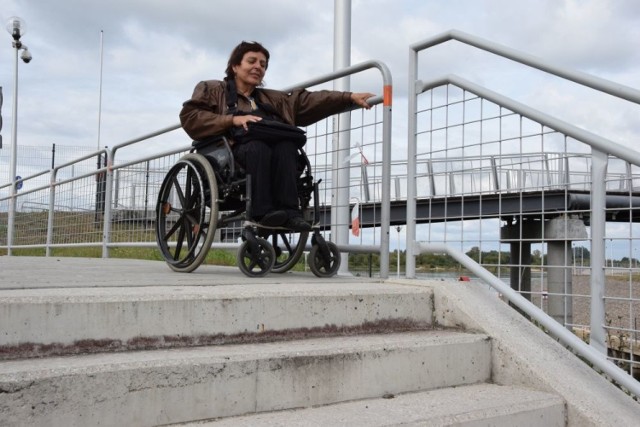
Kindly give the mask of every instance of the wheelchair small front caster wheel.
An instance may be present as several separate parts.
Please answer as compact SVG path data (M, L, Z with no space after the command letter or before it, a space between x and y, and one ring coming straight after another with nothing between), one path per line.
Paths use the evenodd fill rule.
M240 269L247 277L261 277L270 272L274 265L276 260L275 250L269 242L262 238L256 237L253 245L249 240L245 240L241 245L237 254L237 262Z
M324 248L319 245L313 245L310 251L309 258L309 266L312 272L318 277L333 277L337 272L341 263L341 257L337 246L332 242L327 242Z

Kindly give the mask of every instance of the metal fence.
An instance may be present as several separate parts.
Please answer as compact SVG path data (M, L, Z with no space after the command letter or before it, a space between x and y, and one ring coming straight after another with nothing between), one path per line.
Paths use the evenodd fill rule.
M50 145L35 146L19 145L17 155L17 163L19 166L16 173L23 178L40 172L49 170L56 166L75 159L80 156L88 154L96 150L85 146L69 146L54 143ZM0 183L7 183L11 181L10 171L11 151L10 144L5 144L4 148L0 149ZM0 192L0 197L4 198L9 195L9 189L4 187ZM48 176L44 176L36 185L44 185L48 184ZM0 211L5 211L9 208L5 204L0 206ZM98 158L92 167L95 169ZM76 170L70 170L69 173L74 173Z
M620 367L640 378L639 322L640 318L640 271L638 264L640 231L640 153L564 122L454 75L426 81L419 80L418 53L449 40L456 40L639 104L640 92L587 75L562 69L522 53L458 31L452 31L415 44L411 48L407 198L407 277L418 277L429 273L429 252L442 249L441 244L455 252L465 254L499 277L539 309L534 320L546 320L544 313L591 344L586 348L578 346L579 353L591 360L605 354ZM574 336L565 334L563 340L576 350Z
M564 69L460 32L452 32L412 45L409 77L408 161L391 163L391 78L385 65L371 61L296 86L311 88L339 78L377 68L383 76L383 98L376 98L373 110L357 110L326 119L306 129L308 137L306 149L316 179L322 179L319 204L331 207L331 221L324 235L346 252L372 252L380 255L380 277L388 277L390 224L396 223L400 247L400 225L406 224L406 275L410 278L431 276L448 267L439 263L448 255L465 268L457 274L475 273L500 291L503 281L518 293L499 292L600 369L603 353L628 372L637 375L640 370L637 321L640 316L640 270L638 266L640 241L640 154L606 139L570 125L453 75L426 82L417 79L417 52L451 39L458 40L640 104L640 92ZM48 254L57 247L98 246L106 258L111 248L131 246L154 247L155 202L160 184L169 167L191 147L177 125L80 158L47 171L24 178L18 197L14 243L6 243L6 210L0 209L0 248L45 248ZM373 219L363 232L352 228L351 215L363 214L366 208ZM6 184L0 187L0 207L8 200ZM390 214L392 183L398 216ZM585 348L575 341L577 335L591 344ZM627 381L615 371L609 371L620 384ZM96 170L98 155L108 163ZM149 154L140 155L141 141ZM213 245L228 248L228 243L218 242ZM428 258L431 252L438 252L440 257ZM160 147L175 147L162 153Z
M101 248L102 256L107 258L111 249L117 247L155 247L155 223L156 199L163 179L170 167L191 148L190 142L177 124L151 134L115 145L111 148L92 152L68 162L22 177L18 182L21 188L16 195L16 209L12 239L9 243L7 206L10 199L11 182L0 185L0 221L0 247L10 251L28 248L43 248L49 256L54 248L93 247ZM316 180L321 179L319 203L334 212L324 234L326 239L337 243L344 252L374 252L388 266L389 250L388 232L390 164L391 76L385 65L373 60L294 86L309 88L347 76L368 78L367 72L378 70L383 80L382 92L390 95L369 100L375 106L370 110L353 110L321 121L306 129L308 141L305 147ZM379 215L366 231L359 233L352 228L351 213L358 201L366 199L375 206ZM366 166L352 155L361 151L372 161ZM231 243L220 240L213 247L230 248L238 245L237 241ZM369 182L366 195L362 185L363 170ZM239 236L234 230L222 230L222 235ZM388 276L388 267L380 271L382 277ZM176 147L162 152L160 147Z

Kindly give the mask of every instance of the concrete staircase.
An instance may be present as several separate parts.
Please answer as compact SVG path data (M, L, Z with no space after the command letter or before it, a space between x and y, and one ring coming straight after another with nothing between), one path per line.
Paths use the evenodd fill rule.
M224 425L347 425L351 426L430 425L558 426L563 425L621 425L639 415L639 405L591 371L480 285L445 282L388 281L383 283L357 278L320 279L300 272L248 280L235 269L204 266L192 275L172 273L161 263L120 260L37 259L40 269L25 269L26 258L0 258L0 425L72 426ZM510 348L518 341L508 336L521 333L524 327L532 335L539 354L521 358L528 349ZM540 354L555 361L544 373L535 372ZM569 375L583 376L582 383L556 379L556 368ZM575 387L595 386L595 396L589 401ZM485 319L468 306L477 304L489 318ZM506 324L513 332L507 335L493 323ZM593 411L601 402L610 407L605 411Z

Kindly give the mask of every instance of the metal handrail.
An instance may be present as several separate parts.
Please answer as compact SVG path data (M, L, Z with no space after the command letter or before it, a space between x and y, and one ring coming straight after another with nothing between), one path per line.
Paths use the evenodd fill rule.
M512 303L536 321L564 344L568 346L578 355L584 358L596 368L605 373L635 396L640 397L640 383L630 375L610 361L600 352L593 347L587 344L573 333L549 316L534 304L512 289L501 280L477 263L470 257L448 245L422 242L414 242L414 250L418 253L446 253L482 280L506 297L508 301Z
M591 345L606 354L605 310L603 298L604 280L604 255L605 217L603 209L592 208L595 206L606 206L606 189L604 184L605 180L608 154L613 154L632 164L640 166L640 153L631 150L615 142L575 126L495 92L472 83L456 75L449 75L424 83L420 82L416 87L418 93L429 89L447 84L452 84L505 107L523 116L547 126L585 143L592 147L592 157L591 218L593 269L591 277L591 295L592 299L591 308ZM413 171L415 177L415 158L409 157L408 171ZM408 200L415 198L415 188L411 192L408 190ZM409 207L414 204L407 202L407 214L409 219ZM408 180L408 189L413 182ZM407 254L407 261L411 258Z
M416 120L416 106L415 99L419 87L423 84L417 79L418 63L418 53L434 46L453 40L458 41L494 54L549 73L620 98L636 103L640 103L640 91L636 89L581 72L564 68L534 56L479 37L457 30L451 30L415 43L410 46L408 77L409 91L408 114L408 158L410 162L415 159L416 151L415 142ZM406 265L406 270L408 277L415 277L415 256L412 252L411 245L407 245L408 249ZM604 223L595 227L594 239L600 240L604 238ZM408 220L407 229L407 239L415 238L415 224ZM407 213L408 218L415 217L416 211L415 206L408 204ZM409 167L408 174L408 181L415 181L415 171ZM618 155L618 147L614 147L616 153L605 149L605 152ZM596 201L604 204L604 196L602 194ZM410 191L407 198L416 197ZM600 249L596 249L597 254L604 254ZM596 167L594 173L600 173ZM605 336L599 336L603 340ZM605 281L602 276L601 281Z
M448 41L454 40L520 63L591 88L628 101L640 104L640 90L604 79L582 72L565 68L543 59L491 41L457 30L451 30L411 45L410 49L415 52L421 51Z
M408 163L407 183L406 274L407 278L415 278L416 250L420 247L416 242L416 169L417 95L429 88L451 84L474 93L504 107L590 145L592 149L591 187L591 238L592 244L591 305L591 330L590 349L584 351L584 357L614 378L618 376L618 367L604 357L607 353L605 323L604 290L604 244L606 219L604 210L606 194L605 181L609 153L615 155L634 165L640 165L640 154L619 144L567 123L458 77L450 75L424 83L418 79L418 52L450 40L455 40L486 51L625 100L640 104L640 91L600 78L561 67L536 57L457 30L452 30L422 41L410 46L408 78ZM528 307L526 299L513 297L514 304L523 310ZM640 396L640 391L634 379L625 373L624 383L628 378L634 381L635 396ZM491 274L491 279L483 273L482 277L493 285L497 285ZM572 347L583 348L573 338L568 341ZM552 321L546 314L542 313L539 317ZM447 252L454 250L442 247Z

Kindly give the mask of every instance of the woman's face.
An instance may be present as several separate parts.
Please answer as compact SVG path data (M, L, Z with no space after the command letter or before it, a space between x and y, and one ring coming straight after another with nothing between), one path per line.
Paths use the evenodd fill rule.
M240 64L233 66L236 82L245 85L255 87L260 85L263 79L268 65L266 57L262 52L246 52L244 55Z

